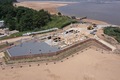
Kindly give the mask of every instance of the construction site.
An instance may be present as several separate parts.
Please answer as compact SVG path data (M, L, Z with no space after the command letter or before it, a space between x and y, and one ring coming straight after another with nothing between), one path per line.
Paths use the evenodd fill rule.
M28 39L22 39L17 41L15 45L15 43L7 48L7 49L3 51L5 55L5 61L9 64L13 64L17 62L18 63L28 62L45 61L49 62L54 61L58 61L75 53L89 47L93 46L104 51L113 52L117 48L113 46L107 42L103 40L98 37L97 38L96 31L100 29L108 26L109 25L104 26L106 25L99 26L94 24L89 24L75 23L77 24L72 24L68 26L62 30L58 30L53 32L49 34L49 33L41 35L37 34L37 35L32 36L32 38Z
M118 48L114 45L108 42L103 38L105 35L105 33L103 37L103 32L99 32L105 27L111 26L109 25L98 25L86 23L76 23L68 26L62 29L56 29L55 31L43 34L38 34L39 32L36 32L37 34L31 35L24 35L23 37L12 39L7 40L3 40L2 39L1 44L6 44L7 46L1 49L0 50L0 67L1 67L0 71L2 72L0 76L2 80L8 78L6 79L18 80L16 79L24 80L28 79L33 80L40 80L38 79L45 80L43 79L50 80L75 80L77 76L77 78L83 80L94 80L98 79L99 80L106 78L107 75L112 75L107 79L113 79L117 80L119 77L118 73L120 72L119 67L119 62L120 60L119 53L120 52L116 53L115 52ZM111 76L115 74L114 78ZM90 76L92 75L90 74L94 75L96 76ZM72 74L74 73L75 75ZM81 75L83 76L78 76Z
M80 0L67 0L43 1L39 0L35 1L31 1L29 0L25 2L24 0L17 0L18 1L24 1L22 2L14 3L15 8L9 6L5 2L5 6L0 6L1 13L0 30L0 80L120 80L120 41L120 26L111 24L106 22L108 17L108 22L114 23L119 23L119 14L117 10L118 8L119 2L109 1L105 1L105 3L100 4L95 2L91 0L87 0L87 5L84 1L76 2ZM43 9L47 12L54 13L53 9L56 9L55 13L59 18L46 14L40 10ZM66 15L56 7L62 6L64 10L68 12L71 16L67 14ZM38 10L38 14L35 10L31 12L32 8ZM51 17L50 24L47 18ZM75 23L70 21L75 19ZM1 3L7 0L4 0L0 1ZM15 0L6 1L10 2L16 0ZM25 8L23 7L29 7L30 9ZM91 16L95 17L95 18L89 17ZM69 20L65 18L71 18ZM98 21L102 19L104 21ZM9 30L11 26L12 30ZM7 10L7 5L9 8ZM5 14L10 14L6 16ZM5 21L5 26L4 23L4 19ZM65 5L67 5L66 7L65 9ZM101 13L101 15L98 14ZM92 20L96 19L98 20ZM44 25L41 24L46 24Z

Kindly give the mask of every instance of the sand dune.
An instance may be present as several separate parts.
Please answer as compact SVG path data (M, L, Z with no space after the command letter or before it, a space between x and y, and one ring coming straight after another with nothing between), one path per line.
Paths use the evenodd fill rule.
M39 65L38 67L37 64L34 64L30 67L16 68L13 69L7 68L5 70L1 70L0 68L0 80L120 80L120 75L119 77L120 71L120 56L119 56L115 54L107 54L103 53L103 55L101 52L93 50L94 49L87 49L89 50L85 51L84 52L74 56L74 57L69 58L69 59L62 62L57 62L56 64L50 63L49 62L47 66L45 63Z

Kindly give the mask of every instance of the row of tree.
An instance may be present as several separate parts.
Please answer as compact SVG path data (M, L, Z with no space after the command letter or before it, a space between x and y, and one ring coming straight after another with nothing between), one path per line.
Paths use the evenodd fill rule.
M41 10L38 11L31 9L23 7L15 7L13 6L13 2L16 2L16 0L0 0L0 19L5 21L5 23L6 27L7 27L11 30L16 30L14 29L21 31L26 31L30 30L29 31L31 30L40 29L45 25L51 20L51 16L47 11Z
M17 0L0 0L0 4L6 5L11 4L13 4L13 2L17 2Z

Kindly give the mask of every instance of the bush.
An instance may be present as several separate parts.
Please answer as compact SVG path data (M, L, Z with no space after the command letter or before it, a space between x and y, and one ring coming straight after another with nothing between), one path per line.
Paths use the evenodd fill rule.
M68 25L72 23L76 23L77 21L74 20L69 18L70 17L64 16L59 16L53 15L51 18L51 20L47 25L42 28L47 29L56 27L60 29L63 28Z
M120 44L120 28L118 27L106 27L105 29L104 27L104 32L106 35L114 37Z

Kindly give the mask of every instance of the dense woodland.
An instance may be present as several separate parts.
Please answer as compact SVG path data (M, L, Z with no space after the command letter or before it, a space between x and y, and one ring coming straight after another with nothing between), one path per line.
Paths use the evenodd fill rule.
M5 23L7 27L9 27L10 30L14 30L15 29L21 31L32 30L37 28L41 29L40 28L48 23L51 19L51 18L50 14L46 11L42 10L38 11L35 11L35 10L23 7L14 7L12 3L13 3L12 0L2 0L0 2L0 19L3 20L1 19L5 20ZM14 1L16 0L13 0Z
M0 0L0 19L5 21L5 26L9 28L11 30L17 30L22 31L20 32L26 31L41 30L50 28L55 27L61 28L71 23L71 22L75 22L74 21L70 19L71 18L65 16L61 16L60 12L59 15L59 16L54 15L50 15L47 11L41 10L38 11L31 9L23 7L19 7L13 6L13 2L16 2L16 0Z

